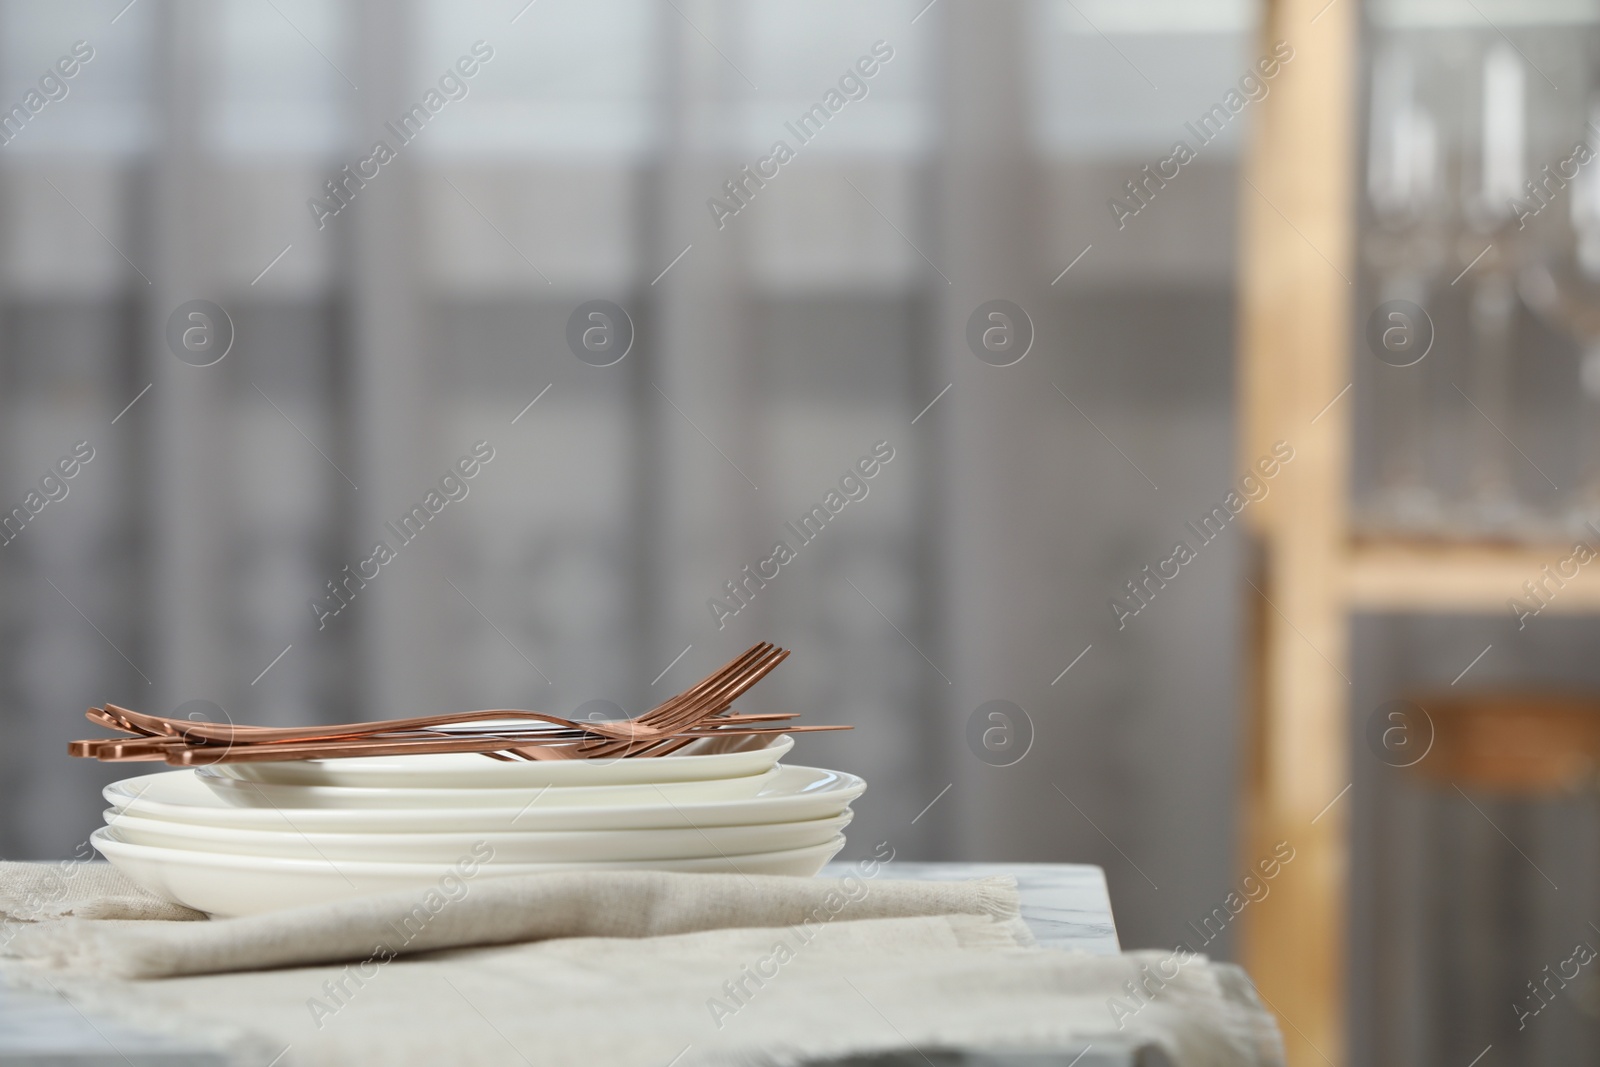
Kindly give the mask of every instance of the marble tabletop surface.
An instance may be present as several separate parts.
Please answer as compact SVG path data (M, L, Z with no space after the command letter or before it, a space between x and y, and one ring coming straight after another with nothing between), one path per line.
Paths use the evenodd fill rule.
M61 997L0 987L0 1066L20 1067L231 1067L228 1060L217 1054L84 1013ZM920 863L891 860L877 875L886 878L957 880L1007 874L1017 879L1023 918L1042 947L1073 950L1102 955L1120 951L1104 874L1098 867L1082 865L1013 863ZM1094 1045L1023 1055L982 1051L911 1053L904 1060L893 1055L838 1061L829 1067L900 1067L901 1063L947 1067L1163 1067L1167 1062L1157 1050L1116 1047L1102 1040ZM844 876L851 865L831 863L823 875Z
M891 861L882 867L879 878L958 881L1000 875L1012 876L1017 880L1022 917L1041 947L1081 950L1096 955L1112 955L1121 951L1113 919L1110 899L1103 871L1097 866L1042 863L969 863ZM837 861L824 868L821 875L843 877L853 865Z

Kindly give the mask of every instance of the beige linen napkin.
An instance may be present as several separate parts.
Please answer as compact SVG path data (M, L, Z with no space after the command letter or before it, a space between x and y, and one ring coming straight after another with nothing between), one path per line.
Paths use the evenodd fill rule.
M139 1025L205 1038L251 1067L499 1065L651 1067L745 1064L782 1065L901 1049L958 1049L1160 1048L1176 1067L1282 1067L1276 1029L1245 988L1227 985L1224 969L1193 958L1137 1012L1117 1020L1108 1002L1162 964L1164 953L1097 957L1017 946L1007 921L972 915L828 922L806 938L798 928L714 930L642 939L576 938L458 950L332 967L298 968L126 982L55 973L50 983L89 1011L111 1013Z
M82 1008L210 1044L251 1065L605 1065L648 1067L744 1064L785 1065L906 1048L1062 1048L1094 1043L1160 1047L1177 1067L1282 1067L1282 1050L1273 1022L1233 971L1191 956L1173 971L1170 955L1099 957L1037 949L1017 915L1017 897L1009 879L946 883L619 872L584 873L481 880L430 910L427 894L401 893L256 917L193 923L65 918L19 926L0 978L61 991Z
M65 918L18 928L0 952L57 967L119 977L146 978L396 956L445 948L577 937L640 938L722 928L815 925L833 920L962 914L1014 921L1018 913L1014 881L1002 878L960 883L873 881L855 876L833 879L635 871L586 871L465 880L423 891L403 890L344 901L247 917L184 923Z

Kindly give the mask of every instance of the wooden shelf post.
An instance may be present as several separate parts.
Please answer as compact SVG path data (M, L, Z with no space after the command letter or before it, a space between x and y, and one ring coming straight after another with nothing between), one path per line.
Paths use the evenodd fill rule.
M1282 40L1295 51L1256 108L1240 186L1240 470L1248 469L1282 440L1295 450L1262 507L1246 510L1262 548L1260 572L1245 591L1257 620L1253 715L1243 863L1252 867L1285 841L1296 852L1266 899L1250 907L1242 933L1243 959L1267 1004L1278 1016L1293 1067L1344 1065L1347 864L1349 670L1342 567L1348 542L1347 487L1351 407L1349 353L1354 274L1353 128L1359 5L1321 0L1268 0L1260 53Z

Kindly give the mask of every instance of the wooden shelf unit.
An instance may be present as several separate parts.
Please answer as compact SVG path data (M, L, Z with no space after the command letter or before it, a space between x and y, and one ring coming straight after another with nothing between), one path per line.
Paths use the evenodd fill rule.
M1349 868L1349 623L1353 612L1513 614L1507 604L1572 553L1573 543L1530 546L1427 543L1353 537L1348 509L1353 329L1356 325L1356 145L1361 5L1323 0L1265 0L1261 55L1283 40L1294 48L1267 97L1252 106L1252 127L1240 183L1239 353L1239 467L1247 471L1280 440L1295 449L1269 496L1244 514L1260 552L1246 595L1250 626L1249 703L1241 864L1251 867L1282 840L1296 850L1270 895L1244 915L1241 955L1266 1003L1279 1017L1293 1067L1347 1067L1345 995ZM1541 613L1600 612L1600 562L1596 560L1556 590Z
M1600 613L1600 559L1584 566L1560 566L1573 555L1574 542L1536 546L1417 543L1400 541L1361 541L1348 546L1341 566L1345 602L1350 611L1502 613L1509 619L1517 617L1508 604L1514 597L1540 613ZM1542 604L1524 589L1528 581L1544 588Z

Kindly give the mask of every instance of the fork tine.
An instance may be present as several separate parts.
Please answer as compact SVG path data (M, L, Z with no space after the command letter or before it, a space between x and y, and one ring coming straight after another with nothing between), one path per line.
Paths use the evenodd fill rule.
M699 718L725 710L740 695L764 677L789 655L789 651L772 645L768 652L750 664L743 670L703 696L702 701L691 711L684 712L677 720Z
M683 723L698 718L727 706L731 699L728 694L742 691L741 687L747 679L763 676L786 652L773 646L769 646L758 654L747 659L738 670L731 672L712 685L705 687L672 711L657 718L652 724L659 729L674 728Z
M578 752L589 757L609 755L617 751L633 751L642 742L654 743L664 733L675 732L685 726L726 709L735 699L767 674L789 655L788 651L763 642L765 647L739 658L745 661L741 668L710 688L700 687L704 690L668 714L663 715L653 722L651 735L640 736L636 741L599 742L578 745Z
M636 723L651 724L663 717L673 713L686 702L693 700L745 668L748 664L774 647L769 642L760 642L694 685L634 719Z
M630 728L628 737L613 739L596 738L576 744L565 751L570 759L607 755L615 751L634 752L643 744L650 744L668 735L673 724L702 704L710 694L723 690L730 680L740 676L774 648L769 642L759 642L683 692L675 695L649 711L623 722ZM533 758L551 758L543 754ZM515 754L518 749L508 749Z
M659 734L662 728L677 722L686 714L691 714L713 694L722 691L734 680L740 677L772 652L775 647L767 642L761 642L747 650L713 674L647 712L628 721L633 727L632 737L620 740L628 741L643 735Z

